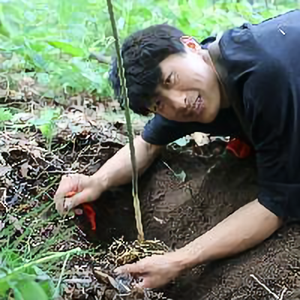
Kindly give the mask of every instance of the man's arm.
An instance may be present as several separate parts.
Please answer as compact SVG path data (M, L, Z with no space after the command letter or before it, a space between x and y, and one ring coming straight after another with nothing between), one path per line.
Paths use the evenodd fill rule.
M67 176L63 176L59 186L54 197L57 211L61 214L64 214L81 204L97 200L104 191L110 188L125 184L130 182L132 178L132 169L129 145L126 145L104 164L96 173L91 176L86 176L82 174L74 174ZM140 137L136 137L134 141L135 151L138 173L140 175L148 168L158 155L163 147L147 143ZM76 191L75 195L71 197L65 198L66 193Z
M164 255L157 255L146 258L134 264L130 264L120 267L115 270L118 273L130 273L143 278L141 285L145 288L157 288L166 284L171 280L176 278L182 271L207 262L218 259L225 258L246 250L258 244L267 238L281 226L282 222L280 219L255 200L235 212L213 228L184 247L174 252L168 253Z
M104 186L104 190L114 187L129 183L132 178L132 168L130 152L129 144L121 149L100 168L91 178L97 182L101 182ZM137 136L134 140L135 153L138 172L139 175L142 175L146 170L153 162L162 150L163 146L156 145L150 144L143 140L142 136Z
M234 255L244 251L255 246L263 241L276 231L282 224L282 220L275 215L258 202L258 199L241 208L229 216L210 230L184 247L177 251L178 257L181 257L181 263L184 268L188 268L214 260Z

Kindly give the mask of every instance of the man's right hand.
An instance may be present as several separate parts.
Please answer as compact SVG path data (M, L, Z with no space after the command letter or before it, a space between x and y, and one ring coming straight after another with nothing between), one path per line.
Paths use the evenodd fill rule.
M72 174L63 176L54 197L56 208L60 215L67 214L70 210L75 208L79 205L85 203L94 201L99 198L102 193L104 189L100 181L96 182L95 178L81 174ZM66 197L68 193L70 193L75 191L75 195L71 197Z

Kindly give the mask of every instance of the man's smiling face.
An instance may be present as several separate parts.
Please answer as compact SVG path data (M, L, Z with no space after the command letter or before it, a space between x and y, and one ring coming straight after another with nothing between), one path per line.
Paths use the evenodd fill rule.
M221 95L219 82L208 52L204 49L192 38L184 34L181 30L167 24L157 24L138 31L127 37L122 46L122 54L125 73L127 90L130 107L135 113L145 115L154 112L168 119L183 122L195 122L210 123L215 119L221 107L225 107ZM120 84L118 73L117 59L114 58L109 78L117 98L122 103L124 98Z
M221 106L220 88L216 74L210 61L208 51L201 49L196 51L185 46L187 52L174 54L170 55L159 64L162 74L161 82L156 89L156 94L152 102L153 103L150 109L170 120L185 122L193 121L195 122L210 123L215 119Z

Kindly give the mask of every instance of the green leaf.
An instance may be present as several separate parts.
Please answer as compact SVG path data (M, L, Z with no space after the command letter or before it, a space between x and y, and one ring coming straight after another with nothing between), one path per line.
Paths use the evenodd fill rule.
M0 287L0 299L2 299L2 297L5 299L6 294L10 287L8 283L5 281L3 282L1 282Z
M0 123L3 122L10 120L11 120L11 119L13 116L9 110L5 108L0 108Z
M82 57L86 56L86 52L80 48L74 46L68 43L60 41L48 41L49 44L54 47L58 49L59 49L65 53L75 57Z
M50 138L52 136L53 132L53 126L52 128L51 124L45 124L41 126L39 126L39 128L41 131L43 136L47 138Z
M28 281L26 282L21 282L17 284L15 290L17 290L17 295L23 297L19 299L22 300L30 300L34 299L43 300L47 300L49 299L46 293L43 289L37 282L33 281Z
M47 109L43 111L42 110L41 117L41 118L47 121L52 121L58 118L60 114L60 109Z
M55 291L54 283L53 282L50 277L50 276L37 266L33 266L32 269L37 276L37 279L41 281L39 283L40 285L49 297L53 295Z

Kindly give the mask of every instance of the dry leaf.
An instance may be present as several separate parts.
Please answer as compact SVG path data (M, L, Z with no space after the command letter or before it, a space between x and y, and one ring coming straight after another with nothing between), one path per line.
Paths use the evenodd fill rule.
M26 163L25 161L25 163L21 165L21 170L20 168L21 175L25 178L27 178L28 174L28 173L30 166L27 161Z
M7 95L7 91L5 90L0 89L0 98L5 98Z
M6 174L12 170L12 168L8 166L0 166L0 177L2 177L6 175Z
M14 228L22 233L23 233L23 229L19 220L15 217L11 215L10 216L9 214L8 219L11 224L13 224Z
M1 232L3 228L4 230L5 224L4 222L0 220L0 232Z

